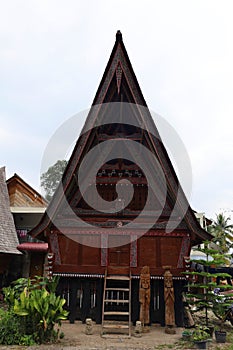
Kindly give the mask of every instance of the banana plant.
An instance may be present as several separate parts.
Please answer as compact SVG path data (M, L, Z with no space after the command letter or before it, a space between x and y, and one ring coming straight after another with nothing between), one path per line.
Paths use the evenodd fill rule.
M55 293L50 293L44 288L28 291L26 287L21 294L19 300L16 299L14 303L14 311L17 315L26 317L31 320L31 332L35 334L37 332L39 342L44 342L50 340L54 335L54 328L55 324L61 325L61 320L67 319L68 313L63 307L66 301L59 296L56 296Z

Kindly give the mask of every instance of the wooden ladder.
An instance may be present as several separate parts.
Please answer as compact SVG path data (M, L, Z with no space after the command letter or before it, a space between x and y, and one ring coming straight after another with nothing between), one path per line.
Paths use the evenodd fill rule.
M129 267L108 267L105 272L104 285L103 299L102 314L102 326L101 335L104 337L109 337L118 336L131 337L131 273Z

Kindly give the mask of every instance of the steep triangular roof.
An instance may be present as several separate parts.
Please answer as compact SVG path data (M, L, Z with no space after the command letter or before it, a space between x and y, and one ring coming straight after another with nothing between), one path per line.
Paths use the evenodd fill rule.
M5 172L5 166L0 169L0 253L17 254L21 254L16 248L19 243L14 223L13 217L10 210L9 197L6 183Z
M125 102L139 106L136 112L129 106L129 114L137 119L137 125L143 125L146 132L143 136L149 145L151 151L155 154L163 169L166 178L170 201L175 204L179 182L167 153L161 140L153 120L149 112L146 108L146 103L141 91L128 56L123 42L121 33L118 31L116 37L116 41L102 79L93 102L94 109L90 111L80 137L77 142L66 169L63 176L62 182L58 188L44 216L39 224L31 233L34 236L40 235L48 226L51 222L51 218L54 218L58 213L61 214L64 197L68 197L75 185L76 173L78 167L84 154L90 149L95 136L93 131L97 125L103 123L104 118L108 118L108 114L104 109L106 105L109 112L108 103L118 103ZM185 212L183 222L192 234L191 238L193 243L197 243L203 240L210 238L209 234L201 228L192 211L182 190L179 202L180 213ZM120 119L115 123L121 123ZM150 136L151 133L157 137ZM105 120L106 124L109 121ZM185 213L186 207L188 209Z
M44 197L40 194L26 182L18 175L15 173L13 176L6 181L7 184L10 201L10 206L13 207L40 207L45 208L47 205L47 201L43 198Z
M110 92L110 85L114 77L114 81L116 85L118 94L122 83L122 78L125 77L127 83L128 93L128 101L139 105L146 106L146 102L144 98L137 80L136 76L134 72L122 39L122 35L119 30L116 35L116 40L111 54L107 65L99 86L94 99L93 104L94 105L100 104L108 102L114 102L112 96L109 96Z

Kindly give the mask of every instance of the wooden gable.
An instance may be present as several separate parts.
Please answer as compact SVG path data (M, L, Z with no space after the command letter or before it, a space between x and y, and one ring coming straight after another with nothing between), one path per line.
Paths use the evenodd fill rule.
M13 207L39 207L43 208L47 206L47 201L34 189L27 183L18 175L14 174L12 177L7 180L7 184L10 201L10 206Z
M162 275L163 265L171 265L173 269L183 268L183 257L189 253L191 246L209 238L209 234L201 228L194 215L182 190L180 200L174 218L178 223L171 232L166 233L166 227L175 206L179 182L154 122L148 110L122 40L122 35L118 31L114 47L93 103L93 107L88 115L84 128L77 142L66 169L61 182L44 216L39 224L30 234L48 240L51 249L55 254L55 272L84 273L103 273L106 265L130 265L136 274L142 266L149 265L153 274ZM137 230L127 229L127 224L138 216L143 209L148 198L148 185L144 168L126 158L124 149L121 156L103 163L96 173L96 183L91 183L85 188L86 201L81 195L78 181L80 164L90 150L110 139L129 140L133 142L128 147L129 154L136 153L139 144L147 148L155 158L151 159L143 156L142 163L153 177L153 193L152 197L154 209L160 209L160 213L151 227L144 235L140 235L143 224L147 224L154 219L152 211L148 211L141 220L141 227ZM127 179L133 185L134 195L129 204L122 210L115 212L104 212L94 209L96 203L92 206L87 203L92 195L92 189L96 188L101 197L111 205L117 205L117 198L116 185L121 179ZM163 169L167 192L165 200L161 209L161 197L163 182L156 163ZM89 174L95 169L95 159L83 177L80 182L87 182ZM127 117L133 123L124 123L124 113L121 109L122 102L127 104ZM111 243L119 234L119 227L121 227L121 248ZM108 119L110 114L116 116L114 122ZM128 192L127 185L122 184L124 193ZM82 219L76 222L73 214ZM99 158L103 157L100 151ZM140 238L136 239L138 233Z

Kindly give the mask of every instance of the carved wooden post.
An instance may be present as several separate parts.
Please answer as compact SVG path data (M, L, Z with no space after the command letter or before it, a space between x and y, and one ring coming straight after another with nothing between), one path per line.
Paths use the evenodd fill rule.
M52 280L53 275L53 271L54 257L54 253L50 253L52 252L48 253L47 259L48 265L48 279L51 280Z
M140 280L139 294L140 310L140 320L143 327L148 326L149 326L150 322L150 273L149 268L148 266L144 266L141 271Z
M176 333L174 328L175 324L175 320L174 301L175 297L174 296L174 289L173 285L172 274L170 271L171 266L167 266L163 267L165 269L164 278L164 291L165 311L165 324L166 328L165 329L165 333L171 334L175 334Z

